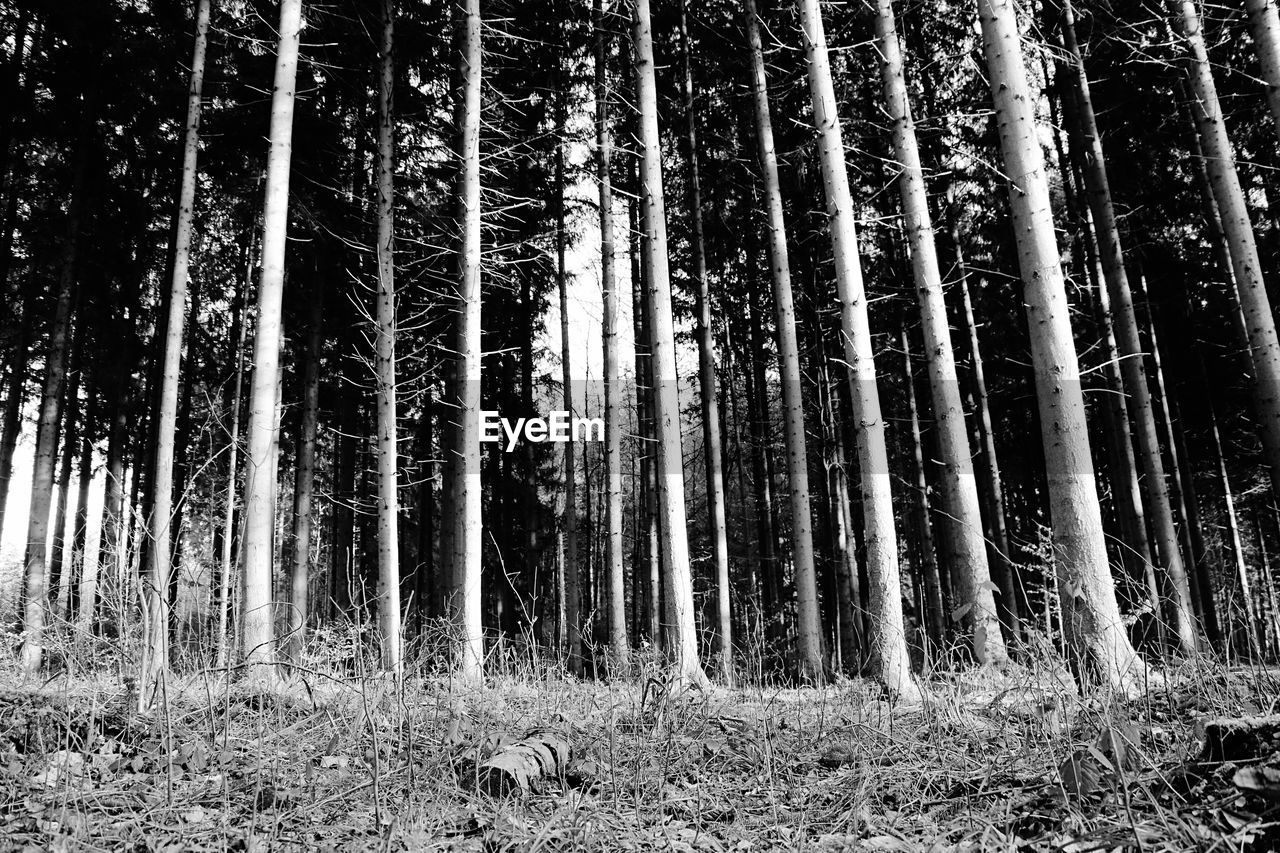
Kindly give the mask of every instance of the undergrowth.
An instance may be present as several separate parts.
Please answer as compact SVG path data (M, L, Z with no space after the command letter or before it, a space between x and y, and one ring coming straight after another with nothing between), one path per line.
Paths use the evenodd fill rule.
M425 667L397 683L375 675L369 654L355 637L329 632L312 639L307 658L284 679L266 679L263 672L203 670L170 676L147 711L139 712L135 686L103 657L97 669L65 672L39 683L21 680L11 660L0 669L0 846L4 850L708 850L1270 850L1280 843L1275 795L1238 789L1231 781L1235 767L1198 760L1203 723L1212 718L1275 713L1278 676L1272 671L1229 669L1202 658L1168 671L1165 686L1132 700L1076 693L1059 665L1038 655L1000 671L934 673L923 705L895 706L871 682L845 681L820 689L757 684L682 693L666 690L656 658L644 655L630 678L592 681L569 678L557 664L511 648L483 687L452 682L428 644L421 649ZM563 733L576 750L571 767L509 796L493 798L476 782L478 765L495 749L535 728Z

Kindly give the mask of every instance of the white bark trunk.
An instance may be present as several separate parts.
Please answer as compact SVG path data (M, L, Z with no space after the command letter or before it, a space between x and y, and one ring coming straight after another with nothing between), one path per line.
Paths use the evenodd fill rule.
M1278 134L1280 134L1280 19L1275 0L1245 0L1244 4L1249 16L1250 31L1253 38L1255 52L1259 61L1262 81L1265 85L1268 104Z
M149 550L148 643L142 682L145 688L167 667L170 612L168 597L173 522L176 517L173 499L175 438L194 211L203 81L211 5L210 0L199 0L196 12L196 31L189 85L183 161L175 233L175 251L170 288L169 312L166 321L152 485L153 497L152 513L147 522L151 545Z
M1146 669L1129 642L1122 622L1110 574L1089 444L1079 367L1069 320L1064 278L1057 246L1045 168L1033 113L1035 100L1027 81L1013 0L978 0L978 10L1005 168L1011 179L1009 193L1025 296L1049 488L1049 498L1056 550L1055 559L1063 603L1064 626L1074 654L1102 683L1126 690Z
M275 660L272 585L274 562L273 544L276 507L274 465L279 427L277 416L277 380L283 337L281 305L284 287L294 102L302 17L302 0L282 0L270 126L262 236L262 267L259 285L253 361L254 369L249 395L244 506L243 565L244 576L241 618L243 655L249 663L271 663Z
M880 407L865 294L841 128L818 0L800 0L799 5L808 69L814 126L817 131L834 257L845 359L849 368L863 498L864 532L869 582L872 634L872 670L890 691L909 701L919 697L919 690L912 678L905 640L897 543L891 496L891 478L885 440L885 426Z
M481 581L482 529L481 456L479 438L481 395L481 273L480 166L481 22L479 0L464 0L459 21L462 31L458 40L461 87L458 108L460 185L458 189L461 238L458 256L456 390L458 401L453 450L456 456L452 469L452 508L456 518L451 550L455 604L453 608L460 644L456 660L458 676L474 682L482 678L483 650Z
M657 467L658 499L661 530L661 563L665 576L665 615L669 641L666 650L675 681L704 685L707 680L698 656L691 573L684 501L684 477L677 373L668 254L655 69L649 0L635 0L633 42L641 150L640 167L640 188L647 211L645 250L647 254L649 275L645 290L649 309Z
M399 516L395 341L396 337L394 259L394 112L393 107L394 73L394 0L384 0L382 7L383 23L380 48L377 206L378 216L376 253L378 273L375 350L376 432L378 497L377 508L378 564L378 625L382 648L381 663L384 670L399 677L402 673L400 585L398 520Z
M961 620L967 631L977 662L999 664L1008 658L996 609L993 583L990 574L978 492L959 388L923 170L907 90L903 59L895 24L892 0L877 0L877 36L881 53L885 97L895 153L901 171L898 182L919 305L925 354L942 463L942 501L949 531L942 539L952 551L949 560L961 605L969 606Z

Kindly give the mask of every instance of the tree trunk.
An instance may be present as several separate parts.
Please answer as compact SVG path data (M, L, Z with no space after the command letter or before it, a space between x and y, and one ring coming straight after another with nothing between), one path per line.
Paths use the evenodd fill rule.
M1179 547L1158 438L1131 290L1124 264L1123 249L1109 183L1106 161L1095 117L1089 84L1075 32L1074 13L1070 0L1064 0L1062 29L1074 76L1075 114L1083 157L1084 176L1101 266L1109 294L1129 414L1136 433L1138 454L1150 505L1149 515L1157 557L1166 572L1179 647L1184 655L1194 655L1197 645L1190 588Z
M1210 404L1209 418L1214 447L1219 484L1222 489L1227 514L1228 544L1236 571L1242 604L1246 620L1245 631L1246 639L1255 661L1262 661L1262 637L1258 634L1259 624L1256 615L1244 553L1233 491L1230 483L1216 418Z
M93 475L94 435L97 425L100 389L94 389L89 396L88 409L80 445L79 467L77 476L78 492L73 528L71 561L66 583L67 593L65 612L67 620L73 623L78 621L81 604L81 586L83 582L88 528L88 505Z
M1101 682L1126 690L1146 669L1125 634L1110 575L1088 435L1080 373L1069 320L1064 278L1056 241L1047 179L1033 113L1034 97L1027 82L1013 0L978 0L979 17L1006 174L1012 176L1009 192L1026 305L1048 481L1059 585L1063 593L1063 625L1074 656Z
M273 537L276 514L275 476L271 468L278 442L277 383L283 337L281 306L284 286L295 84L301 31L302 0L281 0L278 49L272 103L261 248L262 266L259 284L247 431L243 550L244 593L241 618L243 655L249 663L273 663L275 658L272 598Z
M606 580L609 645L617 673L625 673L629 669L623 558L623 520L621 466L622 410L618 322L619 296L616 276L611 175L612 137L609 120L610 91L608 73L610 37L605 25L604 0L594 0L595 57L596 155L601 241L601 281L603 304L602 332L605 409L605 486L606 506L605 557L602 575Z
M37 424L32 485L24 563L23 633L20 655L21 668L29 675L37 675L43 662L44 631L48 618L47 584L48 572L48 539L61 407L66 380L72 308L77 281L77 269L92 124L86 105L82 107L81 125L76 147L66 223L66 239L61 251L61 266L45 359L45 373Z
M752 61L752 92L755 108L757 151L763 177L768 237L767 245L777 325L779 380L781 386L790 508L792 516L792 555L797 595L797 650L801 678L821 683L825 678L817 594L800 361L785 222L760 32L755 0L746 0L747 29ZM755 393L764 395L765 387L758 387ZM782 601L775 599L773 606L781 607Z
M1280 133L1280 16L1277 12L1275 0L1245 0L1244 4L1249 17L1249 26L1261 72L1261 80L1265 84L1268 105L1278 133Z
M1226 237L1241 307L1243 311L1255 370L1254 383L1255 405L1262 439L1264 464L1269 467L1273 492L1280 496L1280 346L1270 303L1264 284L1254 232L1236 170L1234 154L1220 106L1203 34L1201 20L1193 0L1170 0L1169 4L1177 29L1191 52L1185 67L1194 97L1191 107L1204 153L1211 187Z
M174 259L170 283L155 434L156 439L151 482L152 501L147 530L149 540L149 586L147 612L148 643L142 672L144 692L151 689L151 682L167 670L170 614L169 591L172 553L173 522L176 517L174 502L175 429L177 424L183 343L195 200L203 81L208 37L211 0L199 0L196 12L196 31L189 85L182 171L176 215Z
M920 495L915 509L916 523L919 536L918 543L925 598L924 602L926 635L933 649L926 651L926 658L938 655L945 645L947 613L943 601L941 581L930 522L929 491L926 472L909 337L904 327L901 336L911 425L915 489Z
M70 382L63 404L63 421L60 433L60 455L56 485L57 497L53 513L54 517L49 565L48 595L52 613L57 615L66 557L66 531L71 477L80 440L80 426L79 419L81 412L80 389L84 372L82 350L85 345L83 339L84 335L77 330L73 337L70 377Z
M675 681L705 685L706 680L698 655L684 499L684 475L675 344L672 309L655 69L649 0L635 0L633 45L640 132L640 187L647 214L645 248L649 271L645 294L649 312L653 371L658 499L662 536L660 544L665 587L666 626L670 632L667 653Z
M312 522L312 507L316 468L316 444L319 410L319 380L321 349L323 337L323 289L318 285L311 295L307 340L303 367L300 423L297 443L291 539L289 600L286 641L282 650L284 660L294 664L300 663L309 613L309 585L311 562Z
M452 578L457 597L454 612L460 642L456 662L458 676L474 682L482 677L483 647L481 579L482 555L482 503L479 425L481 398L481 260L480 157L481 24L479 0L462 0L458 56L461 90L457 102L456 124L459 134L458 220L461 232L457 260L457 326L456 387L457 403L452 490L452 510L456 518L452 546Z
M31 313L29 309L24 309L10 369L10 379L0 429L0 536L3 535L6 508L12 476L14 454L22 428L22 410L26 401L31 345Z
M692 47L688 29L688 0L680 0L680 26L682 69L682 96L685 115L685 143L687 148L690 214L697 343L699 359L699 381L709 522L716 593L715 638L719 673L726 683L732 683L732 661L733 645L730 606L728 550L719 406L716 384L716 353L711 321L711 299L708 279L702 213L702 197L698 158L697 119L691 57Z
M910 702L919 697L919 690L913 681L906 647L901 598L901 587L884 422L881 414L864 286L844 147L818 0L799 0L800 18L804 37L814 125L818 135L840 306L845 360L849 366L852 401L862 487L864 535L870 584L873 673L891 692Z
M565 174L567 106L568 93L564 79L566 71L558 66L554 107L556 140L555 171L556 189L556 281L559 300L560 318L562 394L563 406L572 418L575 409L571 368L566 257L567 244L565 195L568 191ZM581 592L577 521L577 480L573 435L571 429L563 448L563 465L565 480L565 501L562 519L564 542L564 558L563 562L565 631L568 670L580 676L582 669Z
M941 456L942 502L949 532L944 538L951 552L948 562L959 571L953 572L953 583L958 580L961 605L969 607L961 618L977 662L999 664L1007 659L990 576L980 505L958 382L923 170L907 92L904 66L891 0L878 0L876 26L881 55L885 97L897 164L901 169L898 184L920 311L925 353ZM1007 590L999 590L1008 602L1013 597L1012 583Z
M394 257L394 141L395 123L393 107L394 73L394 0L383 0L379 68L379 105L377 203L378 222L376 251L378 276L375 349L377 475L378 571L378 624L382 650L381 667L398 678L402 673L400 583L398 522L399 518L395 343L396 339ZM299 580L295 571L295 592Z
M227 466L227 487L222 525L219 584L217 603L218 618L216 667L221 668L227 666L229 654L229 624L232 577L234 571L233 550L235 539L236 496L238 492L238 461L240 438L241 399L243 390L244 360L250 317L247 299L251 284L253 265L253 248L251 244L246 253L246 266L239 299L239 315L236 325L238 332L234 343L233 358L235 364L233 389L229 400L225 407L230 409L231 426L229 436Z

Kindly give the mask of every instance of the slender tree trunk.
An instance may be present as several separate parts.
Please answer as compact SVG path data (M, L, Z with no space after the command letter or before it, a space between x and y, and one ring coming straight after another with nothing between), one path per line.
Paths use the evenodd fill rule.
M174 259L170 283L155 434L156 441L151 483L152 503L148 521L149 555L149 583L147 613L148 642L143 670L144 693L148 692L152 681L167 669L171 602L168 595L171 571L173 522L177 516L174 505L175 430L177 425L183 342L195 201L203 81L207 47L211 0L199 0L196 11L196 31L189 85L181 181L176 214Z
M294 97L302 21L302 0L281 0L278 49L272 103L261 250L262 267L259 285L247 432L243 552L244 592L241 619L243 653L249 663L273 663L275 658L272 598L273 537L276 514L275 476L272 467L278 442L277 383L283 337L281 309L285 275L284 266L288 224Z
M565 173L567 106L568 93L565 81L565 69L558 66L555 99L556 154L555 158L556 202L556 279L560 312L561 358L563 405L573 418L574 402L569 328L568 276L566 264L567 237L565 196L568 190ZM577 480L573 435L570 429L569 440L563 446L563 462L565 481L565 501L562 519L564 550L563 558L565 633L568 669L571 673L582 674L581 591L577 520Z
M1255 515L1255 525L1257 529L1262 574L1269 614L1267 621L1267 629L1271 635L1271 649L1273 655L1280 655L1280 597L1277 592L1277 585L1274 573L1267 550L1260 516ZM1273 504L1273 515L1275 508Z
M300 662L309 614L308 610L312 533L312 507L316 468L316 444L319 410L319 379L321 347L323 336L323 294L318 286L312 296L302 380L301 409L296 458L290 557L290 587L286 642L282 651L285 660L295 664Z
M851 193L848 181L844 147L818 0L799 0L800 19L804 37L814 124L818 136L838 289L845 360L849 366L852 400L862 486L864 535L870 584L873 673L891 692L910 702L919 696L919 689L912 679L906 645L901 599L901 587L884 422L881 412Z
M1123 248L1111 194L1105 156L1095 117L1091 93L1075 31L1074 14L1070 0L1064 0L1062 29L1074 76L1075 114L1081 147L1085 152L1083 172L1102 270L1108 288L1129 414L1136 433L1138 457L1145 480L1157 557L1167 575L1179 649L1188 656L1195 653L1197 645L1189 581L1182 559L1166 480L1131 290L1124 264Z
M1261 80L1265 84L1267 101L1278 134L1280 134L1280 19L1275 0L1243 0L1249 19L1249 26L1261 71Z
M452 547L452 575L457 597L455 617L460 643L456 662L458 674L466 680L478 681L482 675L483 645L481 581L482 553L482 504L479 423L481 400L481 333L480 154L481 24L479 0L462 0L458 56L461 90L457 103L460 179L458 189L458 219L461 231L457 262L457 323L456 390L458 405L454 452L452 510L456 518Z
M1222 489L1227 514L1228 544L1236 571L1246 622L1245 630L1246 638L1255 660L1262 660L1262 639L1258 632L1259 624L1256 616L1240 531L1234 496L1228 473L1215 414L1210 405L1209 418L1214 447L1219 483Z
M49 565L48 595L52 613L57 615L66 557L66 530L72 470L75 466L76 452L80 443L80 417L81 411L80 390L84 371L82 360L83 335L77 331L74 335L73 350L71 360L70 381L63 404L63 420L60 436L60 455L56 485L56 498Z
M797 623L798 653L801 678L821 683L825 677L818 607L801 375L786 229L758 17L755 0L746 0L746 15L749 45L752 58L752 91L755 111L757 148L764 184L768 254L776 315L779 365L779 381L781 386L790 508L792 516L792 557L797 595ZM756 389L758 394L765 393L762 387Z
M109 433L105 466L105 485L100 527L97 576L93 597L81 611L81 624L89 628L102 616L101 605L103 601L109 602L110 612L115 612L125 584L125 566L123 557L124 527L125 445L129 419L126 403L128 394L126 381L121 377L114 404Z
M918 543L925 598L924 602L926 635L932 647L928 654L936 656L944 647L947 615L943 601L941 582L930 521L929 492L926 474L923 445L909 338L905 327L901 334L911 425L915 490L919 496L915 511L919 539Z
M43 662L44 633L48 617L47 583L48 575L48 539L61 407L66 380L72 310L77 281L77 269L92 124L86 103L77 141L66 223L66 239L62 248L61 267L45 359L44 379L37 424L32 485L24 564L23 635L20 656L22 668L27 675L37 675Z
M677 371L670 282L656 82L649 0L635 0L633 44L641 145L640 182L646 213L646 255L650 271L645 290L649 311L653 372L659 513L663 536L660 543L665 586L666 624L671 632L667 652L675 681L704 685L707 680L698 657L691 572L684 501L684 476Z
M71 561L66 583L67 593L65 612L67 620L73 623L77 622L81 605L81 586L83 582L88 528L88 504L93 475L94 437L97 426L100 390L96 389L89 396L88 409L80 444L79 467L77 477L78 493L73 528Z
M732 683L732 662L733 644L730 605L728 549L719 407L716 385L716 353L711 321L711 298L708 279L702 213L702 196L698 159L699 155L691 54L692 47L688 27L688 1L680 0L680 25L682 68L682 96L686 122L685 133L689 173L688 180L696 324L696 336L699 358L699 381L709 522L716 593L715 641L720 675L728 683Z
M618 673L626 673L630 667L626 625L623 550L623 517L621 467L622 410L618 321L619 298L616 274L611 174L612 138L609 119L610 93L608 70L610 39L605 23L604 0L594 0L593 21L596 36L595 49L596 156L601 240L601 282L603 302L602 330L605 409L605 563L602 573L607 583L607 604L610 650Z
M3 535L6 508L12 476L14 454L22 428L22 410L26 402L31 344L31 312L27 308L23 313L10 369L10 380L2 417L0 421L0 535Z
M919 305L930 386L941 454L942 504L950 532L943 538L951 551L949 563L957 569L952 582L958 581L961 604L968 607L962 618L977 662L999 664L1008 658L996 609L984 535L980 505L958 382L923 170L908 97L904 67L891 0L878 0L876 24L882 63L885 99L892 128L893 146L900 172L898 183ZM1012 600L1013 591L1011 582L1001 594Z
M1280 346L1270 303L1265 287L1254 232L1236 170L1234 153L1219 102L1202 29L1202 23L1193 0L1168 0L1176 27L1191 53L1185 66L1194 98L1191 106L1204 154L1211 187L1226 237L1241 307L1243 311L1255 370L1254 383L1255 406L1262 440L1264 463L1269 467L1273 491L1280 496Z
M400 582L398 521L399 517L395 343L396 339L394 257L394 145L395 123L393 105L394 75L394 0L383 0L379 68L379 104L377 210L377 262L378 276L375 349L376 397L378 555L378 621L382 650L382 668L398 677L402 674ZM295 572L295 592L299 580Z
M1026 305L1048 481L1059 584L1063 594L1064 629L1074 655L1101 682L1126 690L1146 669L1125 634L1110 574L1088 435L1079 366L1070 327L1064 279L1056 241L1047 179L1033 112L1034 99L1027 81L1013 0L979 0L977 5L1006 174L1012 176L1009 193Z
M235 364L233 390L226 406L230 411L230 428L227 461L227 488L223 515L218 598L217 603L218 617L216 666L223 669L228 663L230 639L229 630L230 602L234 569L233 552L235 541L236 496L238 492L238 460L240 440L241 400L243 390L244 358L250 320L247 298L252 282L253 250L251 245L246 252L246 263L240 299L240 315L237 322L238 334L234 345L233 358Z

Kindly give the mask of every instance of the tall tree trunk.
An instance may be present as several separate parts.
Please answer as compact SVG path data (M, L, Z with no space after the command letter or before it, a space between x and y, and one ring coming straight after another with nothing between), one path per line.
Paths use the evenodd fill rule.
M688 27L688 0L680 0L680 26L682 69L682 96L685 115L685 139L689 172L688 181L696 324L696 336L699 359L699 381L709 522L716 594L715 641L720 675L728 683L732 681L732 661L733 645L730 603L728 547L719 405L716 384L716 353L711 321L711 299L708 279L702 213L702 195L698 159L699 155L691 54L692 47Z
M1215 454L1217 471L1226 509L1228 534L1227 541L1236 571L1242 605L1246 621L1245 630L1246 640L1255 660L1261 660L1263 643L1259 630L1243 547L1233 491L1228 474L1216 417L1210 404L1209 418Z
M1146 669L1125 634L1110 574L1088 436L1079 367L1070 326L1064 279L1057 246L1043 155L1035 129L1034 97L1028 85L1013 0L978 0L977 5L1006 175L1012 176L1009 193L1026 305L1049 490L1059 584L1063 594L1064 629L1074 655L1101 682L1125 689Z
M864 537L870 589L873 673L891 692L910 702L920 695L912 677L906 648L896 536L891 495L891 480L872 351L872 342L842 135L818 0L799 0L800 19L804 37L814 124L818 137L839 297L845 360L849 366L852 403L862 487Z
M623 553L623 519L621 465L622 410L618 321L619 298L616 274L611 174L612 136L609 120L610 91L608 72L610 37L606 26L604 0L594 0L595 57L596 157L601 239L601 281L603 304L602 332L605 409L605 555L602 576L606 579L609 646L617 672L624 673L630 668L626 625Z
M100 527L97 576L93 597L82 610L80 623L88 627L104 615L101 602L107 602L106 613L119 614L124 609L123 592L126 568L124 561L123 546L125 537L124 514L126 437L129 421L127 406L128 393L126 377L120 377L114 401L109 433L105 466L105 485Z
M756 125L757 150L764 183L768 255L776 316L780 383L781 387L790 508L792 516L792 557L797 595L797 650L801 678L821 683L825 678L817 594L800 360L786 230L759 23L755 0L746 0L746 18L752 65L752 88ZM765 394L765 387L757 387L756 394ZM775 599L774 606L781 607L781 599Z
M94 389L89 395L87 415L80 442L79 463L77 478L78 493L73 528L71 560L66 582L67 593L65 609L66 618L73 623L78 621L81 599L81 586L83 582L88 528L88 505L93 475L94 439L98 417L100 389Z
M81 412L80 389L84 373L82 351L85 344L84 335L77 330L73 337L70 377L70 381L63 404L63 419L60 438L61 445L56 486L57 497L53 514L54 520L50 553L48 589L49 602L53 613L57 615L66 557L66 533L71 477L80 440L80 419Z
M999 664L1008 658L996 610L977 487L959 388L924 176L908 95L903 61L891 0L877 0L876 30L881 54L885 99L892 130L894 152L901 171L898 182L919 305L929 379L941 455L942 502L950 533L943 538L951 552L949 562L958 570L953 574L962 604L969 606L962 619L977 662ZM998 589L1008 602L1013 598L1012 578L1005 589Z
M234 377L232 394L224 407L230 409L230 427L227 460L227 480L225 504L223 509L219 581L217 604L216 666L223 669L228 663L230 639L229 630L230 604L234 566L235 524L238 487L238 460L240 440L241 402L243 389L244 357L250 321L250 313L247 300L251 284L253 265L253 248L251 244L246 251L246 264L239 294L238 318L235 325L238 331L233 347Z
M937 656L944 647L947 615L943 600L941 583L930 521L929 492L925 466L923 445L909 338L905 326L901 334L907 389L907 396L911 422L914 480L914 487L919 496L915 511L921 571L923 577L925 622L926 635L932 646L925 656Z
M319 410L319 375L323 328L323 291L319 285L311 297L302 382L300 423L297 445L291 538L289 603L286 641L282 650L284 660L295 664L300 663L309 613L309 585L311 562L312 522L312 507L316 468L316 444Z
M22 428L22 410L26 401L31 345L31 312L26 308L21 318L13 356L10 362L10 377L2 415L0 419L0 535L3 535L6 508L13 471L13 457Z
M558 65L554 108L556 140L555 170L556 192L556 279L560 312L561 360L563 405L571 419L575 410L571 366L570 328L566 258L567 243L565 198L568 191L565 175L567 107L566 70ZM577 520L577 481L573 433L571 429L563 448L563 467L565 479L565 501L562 519L564 546L563 562L565 635L568 667L571 673L582 674L581 591Z
M707 680L698 656L691 572L684 501L684 476L675 345L672 310L655 69L649 0L635 0L633 43L641 149L640 168L640 187L647 216L645 250L649 271L646 289L652 351L659 514L663 535L660 542L665 591L666 625L670 633L666 651L675 681L704 685Z
M300 41L302 0L281 0L278 49L272 102L261 247L262 269L259 283L253 360L254 368L249 395L245 480L243 554L244 589L241 618L243 655L251 663L274 663L274 617L272 605L273 536L276 513L275 475L272 469L279 430L277 415L278 370L283 339L282 313L289 206L289 191L295 86Z
M1136 432L1138 457L1145 480L1156 554L1167 576L1179 649L1188 656L1195 653L1197 646L1190 587L1180 551L1164 469L1131 290L1125 268L1122 243L1111 194L1105 156L1096 121L1088 79L1076 36L1074 14L1070 0L1063 1L1062 29L1074 76L1075 115L1083 156L1084 176L1101 266L1108 289L1130 418Z
M1264 463L1269 467L1273 492L1280 496L1280 346L1270 303L1265 287L1254 232L1235 166L1235 158L1220 105L1205 43L1201 20L1193 0L1168 0L1176 27L1191 52L1185 68L1194 97L1191 107L1206 160L1205 164L1226 237L1241 307L1243 311L1255 370L1254 381L1255 406L1262 440Z
M48 618L47 582L48 578L48 539L62 399L64 394L70 345L71 316L77 281L77 270L91 141L92 122L89 105L84 103L76 146L66 222L67 231L61 254L61 266L45 358L44 378L37 424L31 495L24 561L23 633L20 655L21 667L28 676L38 674L43 661L44 632Z
M479 0L462 0L458 58L461 89L457 102L456 122L459 134L458 218L461 232L457 260L457 308L456 387L457 403L452 490L452 510L456 519L452 545L452 574L457 600L454 610L460 645L456 661L458 675L467 680L478 680L482 674L483 650L481 581L482 553L482 503L479 423L481 400L481 311L480 154L481 24Z
M394 256L394 143L395 123L393 105L394 75L394 0L383 0L379 66L379 110L377 196L377 265L378 275L375 352L377 476L378 570L378 624L382 649L381 668L399 677L402 673L400 582L398 521L399 517L395 342L396 338Z
M1280 15L1277 11L1275 0L1243 0L1249 19L1249 25L1261 71L1261 78L1266 87L1266 95L1270 111L1278 133L1280 133Z
M183 342L195 201L203 81L208 37L211 0L199 0L196 11L196 32L189 84L182 170L176 215L174 260L170 282L155 436L156 440L151 482L152 502L148 519L149 557L149 583L146 627L148 638L143 670L144 693L150 690L151 682L167 669L171 602L169 596L172 550L173 522L177 515L174 505L175 430L177 425Z

